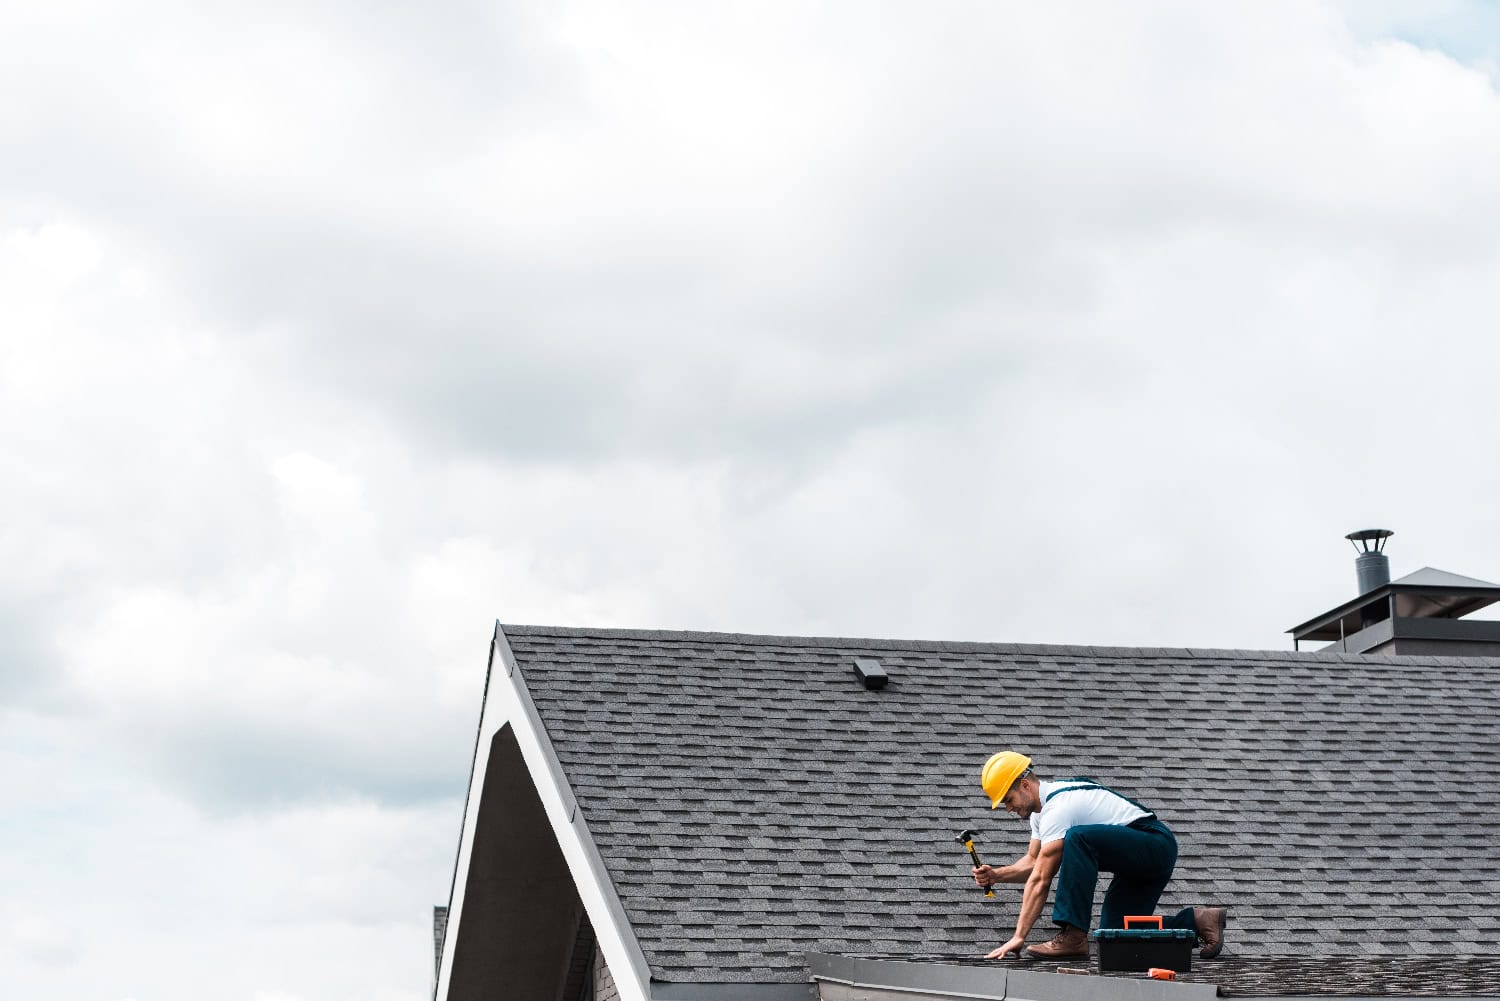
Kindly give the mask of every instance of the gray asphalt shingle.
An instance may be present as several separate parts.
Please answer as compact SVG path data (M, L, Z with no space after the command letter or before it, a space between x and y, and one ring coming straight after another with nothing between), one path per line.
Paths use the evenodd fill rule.
M1032 754L1044 779L1087 774L1149 805L1179 834L1179 869L1158 911L1201 903L1230 903L1229 955L1409 955L1414 943L1446 956L1493 956L1500 939L1492 905L1500 896L1500 660L900 642L505 626L516 661L657 980L790 982L807 977L801 953L981 954L1009 936L1020 897L1018 888L1002 888L988 901L972 883L957 831L972 826L984 857L1006 862L1026 849L1025 824L990 809L977 784L980 765L992 751L1012 746ZM867 692L851 671L855 656L878 659L892 678L887 689Z

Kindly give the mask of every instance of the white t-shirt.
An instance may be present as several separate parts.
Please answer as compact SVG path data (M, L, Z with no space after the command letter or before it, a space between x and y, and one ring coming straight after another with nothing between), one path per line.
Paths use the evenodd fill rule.
M1033 839L1045 844L1063 839L1070 828L1082 825L1103 824L1124 826L1151 815L1114 792L1076 780L1039 783L1043 808L1029 818ZM1060 789L1067 790L1048 801L1050 795Z

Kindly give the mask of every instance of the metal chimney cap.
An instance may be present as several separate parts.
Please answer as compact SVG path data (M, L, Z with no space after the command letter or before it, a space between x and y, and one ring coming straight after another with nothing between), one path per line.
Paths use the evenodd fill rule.
M1357 551L1379 553L1383 551L1385 540L1395 534L1392 530L1382 529L1365 529L1347 534L1345 538L1353 544Z

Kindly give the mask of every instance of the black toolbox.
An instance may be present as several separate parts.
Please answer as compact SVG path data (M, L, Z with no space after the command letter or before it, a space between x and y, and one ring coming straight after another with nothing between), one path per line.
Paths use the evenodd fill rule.
M1098 929L1093 936L1098 944L1099 971L1144 972L1152 968L1163 968L1178 972L1190 972L1192 952L1197 940L1196 932L1188 929L1163 929L1157 916L1149 919L1134 917L1126 919L1127 927L1122 929ZM1150 920L1152 927L1132 926Z

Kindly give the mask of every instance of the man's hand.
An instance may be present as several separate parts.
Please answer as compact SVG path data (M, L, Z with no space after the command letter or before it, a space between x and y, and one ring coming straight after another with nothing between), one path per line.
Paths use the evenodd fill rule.
M998 874L991 866L986 864L973 868L974 879L979 886L987 888L999 882L999 878Z
M1025 944L1025 938L1018 935L987 954L984 958L989 959L1003 959L1013 952L1017 954L1018 958Z

